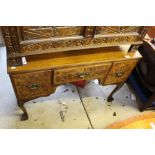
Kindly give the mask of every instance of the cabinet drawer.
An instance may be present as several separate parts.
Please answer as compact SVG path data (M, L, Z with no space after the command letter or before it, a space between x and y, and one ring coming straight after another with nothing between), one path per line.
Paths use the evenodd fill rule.
M139 60L130 60L130 61L114 62L110 71L104 83L105 85L117 83L124 82L126 80L127 80L128 77L136 65L138 61Z
M50 94L52 88L51 77L51 71L49 70L45 70L47 71L28 72L30 73L14 74L13 73L12 78L16 91L16 92L19 98L24 101L28 99L32 99L38 97L45 96Z
M111 64L112 63L107 63L103 64L99 64L86 66L78 67L66 68L60 69L56 69L54 72L54 84L58 85L59 84L67 83L75 81L84 80L96 79L97 78L104 80L110 68Z

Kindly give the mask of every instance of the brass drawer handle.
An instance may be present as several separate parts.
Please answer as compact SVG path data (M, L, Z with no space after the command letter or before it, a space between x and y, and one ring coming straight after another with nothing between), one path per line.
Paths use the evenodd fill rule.
M123 72L119 71L121 72L116 72L115 75L115 77L120 77L125 73Z
M89 75L89 73L77 73L77 76L81 78L83 78Z
M35 83L32 83L32 84L25 86L32 90L34 90L40 87L40 85Z

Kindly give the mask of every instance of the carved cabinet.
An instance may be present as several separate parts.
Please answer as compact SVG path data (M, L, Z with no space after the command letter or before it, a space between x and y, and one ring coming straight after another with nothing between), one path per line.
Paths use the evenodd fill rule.
M24 103L32 99L43 96L47 96L54 92L56 86L67 83L83 80L99 79L101 85L117 84L117 86L107 99L109 101L113 100L112 96L123 84L126 80L136 65L141 56L137 50L138 46L142 43L148 27L136 26L34 26L14 27L16 26L9 27L2 27L3 34L7 49L8 72L10 76L17 99L17 103L23 112L22 116L22 120L28 120L28 114L24 106ZM123 51L120 47L120 45L131 45L129 51Z

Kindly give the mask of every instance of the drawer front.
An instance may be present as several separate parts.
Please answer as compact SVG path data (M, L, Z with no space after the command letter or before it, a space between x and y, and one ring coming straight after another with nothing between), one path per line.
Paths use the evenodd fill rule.
M12 75L12 79L16 90L16 92L19 98L24 101L28 99L32 99L38 97L45 96L50 94L52 88L51 77L51 71L49 70L45 71L40 71L27 73L17 74Z
M138 61L139 60L130 60L130 61L114 62L111 69L110 68L110 72L109 72L107 77L104 83L105 85L118 83L126 81L128 77L136 65Z
M81 80L86 80L95 79L97 78L102 79L104 80L110 68L111 64L112 63L107 63L105 64L100 64L85 66L80 67L76 67L60 69L56 69L54 72L54 84L58 85L59 84L67 83Z

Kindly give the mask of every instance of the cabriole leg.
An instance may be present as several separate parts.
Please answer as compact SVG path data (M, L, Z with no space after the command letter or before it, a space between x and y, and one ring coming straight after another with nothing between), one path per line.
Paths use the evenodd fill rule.
M23 112L22 116L21 117L21 121L29 120L28 119L28 114L26 108L24 107L24 103L22 103L18 101L18 105L19 107Z
M107 100L109 102L113 101L113 97L112 97L116 91L117 91L124 85L124 81L123 83L117 84L117 86L115 88L108 97Z

